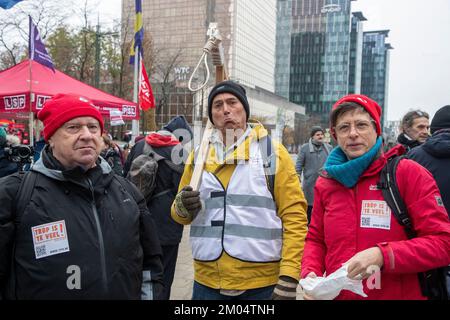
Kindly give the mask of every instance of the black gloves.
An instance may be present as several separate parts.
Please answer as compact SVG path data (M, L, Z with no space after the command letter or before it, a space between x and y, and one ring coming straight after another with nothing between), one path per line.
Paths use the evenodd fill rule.
M186 186L176 195L175 202L175 210L178 216L184 218L188 218L193 219L201 209L202 205L200 199L200 193L197 191L193 191L192 186Z

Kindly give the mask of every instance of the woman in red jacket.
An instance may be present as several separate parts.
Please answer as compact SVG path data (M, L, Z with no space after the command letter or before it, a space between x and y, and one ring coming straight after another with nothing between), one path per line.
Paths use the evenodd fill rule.
M329 275L347 263L348 278L355 279L363 278L363 287L368 299L427 299L422 295L417 273L450 264L450 224L447 213L442 203L440 194L432 175L425 169L415 162L405 159L399 162L396 175L399 191L409 212L417 237L409 240L402 225L395 219L377 186L382 169L391 155L404 153L404 147L396 146L385 155L382 150L381 128L380 121L381 109L376 102L363 95L348 95L339 100L333 107L330 117L331 131L339 146L332 151L316 184L312 218L306 241L302 264L302 278ZM336 299L363 299L362 297L344 289ZM381 270L376 274L371 277L371 270ZM315 298L305 295L306 300ZM378 277L376 282L370 280L374 277Z

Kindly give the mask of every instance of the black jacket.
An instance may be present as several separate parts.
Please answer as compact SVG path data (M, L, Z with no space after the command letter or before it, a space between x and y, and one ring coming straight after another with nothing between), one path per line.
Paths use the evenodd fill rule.
M408 154L409 158L417 162L430 171L437 183L439 189L446 209L450 216L450 130L438 131L423 144L422 145L411 150Z
M4 147L0 147L0 177L4 177L18 171L18 167L16 163L10 161L6 158L4 150Z
M16 195L22 177L18 174L0 179L0 283L5 298L14 299L141 299L141 284L157 299L162 289L162 277L161 248L157 237L154 222L139 191L126 180L113 174L110 168L103 160L99 160L97 166L83 173L80 168L64 171L59 163L45 148L40 159L31 169L36 173L36 180L32 195L22 214L15 210ZM32 228L57 221L64 221L70 251L37 258L36 236ZM79 268L81 289L69 289L68 285L74 268Z
M176 245L181 241L183 229L183 226L172 219L170 212L173 201L178 191L178 186L181 179L182 173L173 170L163 161L159 161L156 182L156 186L151 199L147 199L148 208L153 216L158 229L158 233L161 245L165 246L172 245ZM144 145L146 143L144 139L135 144L128 155L127 160L124 166L124 176L126 177L130 169L133 160L143 153ZM154 151L165 158L170 160L173 146L168 146L164 147L152 147Z
M412 150L412 149L421 145L417 140L413 140L408 137L405 133L400 133L397 138L398 143L402 144L405 147L407 151Z

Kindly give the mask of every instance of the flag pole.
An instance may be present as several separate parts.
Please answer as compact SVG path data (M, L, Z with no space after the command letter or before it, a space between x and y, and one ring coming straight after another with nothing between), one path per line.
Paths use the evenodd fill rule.
M134 59L134 83L133 98L133 102L134 102L138 105L138 96L139 76L139 70L138 66L140 54L139 46L137 46L136 49ZM132 143L139 134L139 120L132 119ZM140 112L139 108L138 106L136 112Z
M30 15L29 17L29 68L29 92L30 96L29 101L29 142L30 146L34 146L34 114L32 108L32 104L34 99L32 89L32 60L31 53L34 52L34 48L30 48L33 44L33 41L30 40L34 38L34 34L32 26L32 19Z
M29 116L29 142L30 146L34 146L34 114L32 109L32 105L34 98L32 90L32 62L30 58L29 60L29 74L30 78L29 89L30 93Z

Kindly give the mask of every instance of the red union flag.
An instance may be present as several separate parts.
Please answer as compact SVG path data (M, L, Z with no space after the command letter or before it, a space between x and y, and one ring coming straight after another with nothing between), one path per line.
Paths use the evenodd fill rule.
M155 108L155 101L151 86L142 60L141 58L141 78L139 92L139 107L140 109L145 111L151 108Z

